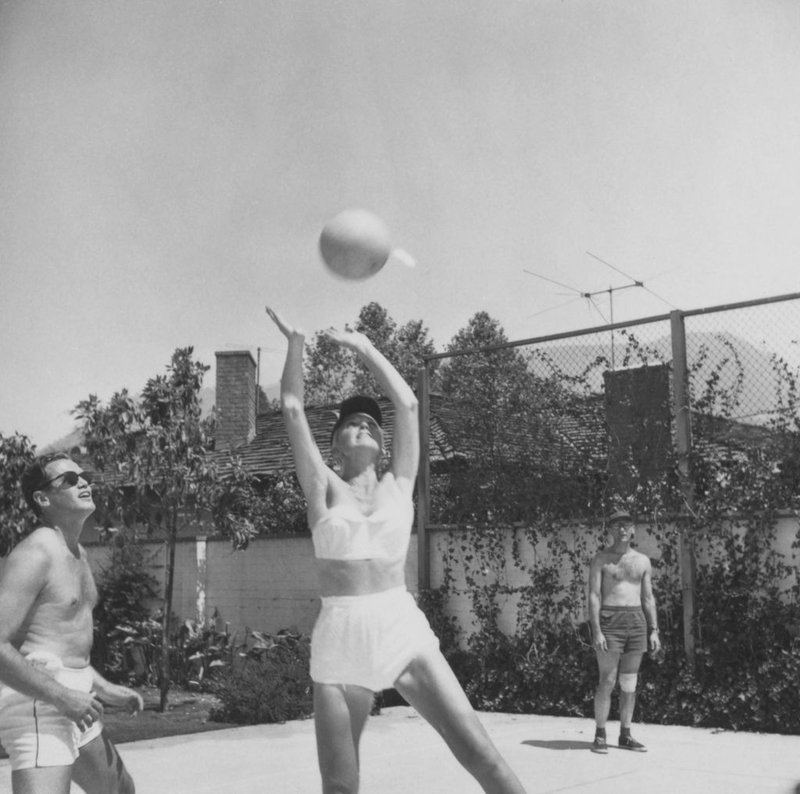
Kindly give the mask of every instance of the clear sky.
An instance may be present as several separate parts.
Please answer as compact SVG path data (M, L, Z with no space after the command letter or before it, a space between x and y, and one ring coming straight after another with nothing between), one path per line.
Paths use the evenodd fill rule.
M491 313L513 340L598 325L604 320L590 303L550 281L592 292L631 283L587 251L646 285L614 294L616 321L797 291L800 246L800 4L793 0L260 0L94 0L0 0L0 432L21 431L43 446L72 429L71 409L92 392L105 399L122 386L137 391L166 366L175 347L193 345L198 358L213 366L215 350L262 346L262 384L277 382L285 344L263 313L268 302L309 332L354 321L362 305L378 300L399 323L422 318L439 349L480 309ZM325 220L346 207L365 207L379 214L418 263L414 270L390 265L368 282L342 283L321 266L316 243ZM608 294L596 306L608 317Z

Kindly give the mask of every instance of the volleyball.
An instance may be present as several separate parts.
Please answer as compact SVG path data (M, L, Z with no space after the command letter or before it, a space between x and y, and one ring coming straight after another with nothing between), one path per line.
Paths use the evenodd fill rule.
M393 252L388 227L380 218L371 212L363 209L348 209L336 214L324 227L319 238L319 249L323 261L333 274L346 280L362 280L373 276L381 270Z

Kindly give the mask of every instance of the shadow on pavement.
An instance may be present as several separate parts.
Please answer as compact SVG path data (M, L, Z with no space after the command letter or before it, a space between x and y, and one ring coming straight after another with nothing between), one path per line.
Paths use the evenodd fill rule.
M526 740L521 744L545 749L562 751L565 750L589 750L592 746L592 742L568 740L554 740L550 741L542 740Z

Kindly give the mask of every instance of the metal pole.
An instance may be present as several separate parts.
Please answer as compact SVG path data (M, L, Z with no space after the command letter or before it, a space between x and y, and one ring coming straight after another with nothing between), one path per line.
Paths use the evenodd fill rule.
M260 398L260 368L261 348L257 347L257 366L255 390L255 414L257 419L259 414L260 404L259 406Z
M612 371L615 371L615 347L614 332L613 328L614 324L613 303L613 290L610 286L609 290L610 320L610 324L612 328L611 333L611 367Z
M430 555L428 531L430 512L430 382L427 361L418 371L419 427L420 449L420 462L417 483L418 502L417 507L418 576L418 590L430 590Z
M692 535L689 530L690 522L686 520L694 512L694 486L690 464L690 455L692 447L691 421L685 329L683 312L674 311L670 313L673 363L673 403L675 419L676 445L679 473L684 504L679 537L679 545L682 591L684 642L685 655L690 667L694 668L695 658L695 635L694 631L695 609L696 565Z

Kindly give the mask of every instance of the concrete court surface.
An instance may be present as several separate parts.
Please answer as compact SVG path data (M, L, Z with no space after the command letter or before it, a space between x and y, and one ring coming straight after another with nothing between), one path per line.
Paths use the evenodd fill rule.
M501 752L506 756L530 794L578 793L715 794L800 794L800 736L722 732L712 730L642 724L634 726L633 734L650 748L644 755L611 747L607 756L597 755L588 751L593 735L593 721L585 719L483 713L480 717ZM119 745L120 751L136 782L137 794L272 794L311 793L321 791L316 763L313 723L312 719L281 724L238 728ZM411 792L438 794L480 794L480 788L452 757L438 735L409 706L389 707L370 719L362 741L362 794L407 794ZM10 791L8 761L0 761L0 792ZM612 745L616 741L618 724L611 722L608 735Z

